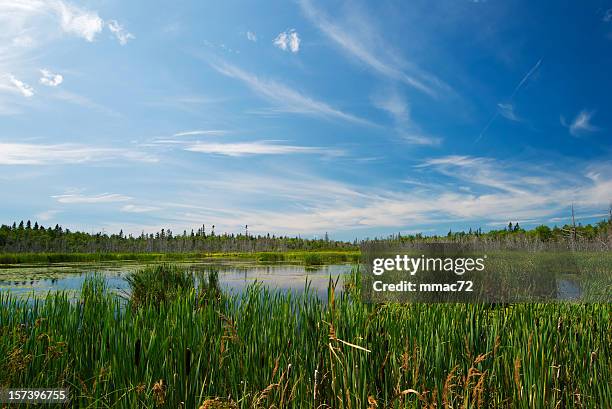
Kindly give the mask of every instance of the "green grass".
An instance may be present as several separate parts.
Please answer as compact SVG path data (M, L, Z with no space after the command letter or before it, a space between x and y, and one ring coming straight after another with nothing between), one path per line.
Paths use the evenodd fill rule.
M127 308L121 300L107 292L100 276L87 279L80 302L73 303L63 294L50 294L47 299L24 301L0 292L0 387L70 387L73 407L165 408L196 408L208 401L204 407L275 408L399 408L436 407L553 408L602 408L612 399L610 304L519 304L507 307L454 304L371 305L359 302L356 273L340 295L331 282L326 303L313 296L273 293L256 283L240 295L227 295L202 303L195 287L161 303L143 302L136 308Z
M187 293L194 288L195 281L193 275L188 271L177 266L163 264L150 266L140 269L130 274L125 278L129 286L130 302L132 307L136 308L150 304L153 304L158 307L162 304L173 300Z
M35 264L67 263L76 262L134 261L141 262L167 262L212 259L237 259L252 260L262 262L277 262L304 263L306 259L317 257L325 264L352 262L358 262L360 251L292 251L290 252L264 252L242 253L9 253L0 254L0 265Z

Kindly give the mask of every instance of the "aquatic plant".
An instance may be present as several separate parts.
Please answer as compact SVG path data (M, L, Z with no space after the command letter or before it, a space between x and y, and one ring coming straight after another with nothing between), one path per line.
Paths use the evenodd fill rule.
M0 292L0 387L70 387L73 407L155 408L159 407L250 408L419 408L426 407L505 408L604 408L612 397L612 360L611 304L523 304L494 306L461 304L368 304L360 302L356 270L342 292L335 291L339 283L330 281L327 301L322 301L311 294L277 293L255 283L240 294L225 294L219 302L198 303L196 290L160 303L142 303L138 309L126 308L122 301L91 279L79 302L72 302L63 294L49 294L45 300L22 300Z
M151 303L158 306L163 303L170 301L186 293L194 288L194 278L193 274L184 268L174 265L163 264L147 266L130 274L125 277L129 287L130 305L134 308Z

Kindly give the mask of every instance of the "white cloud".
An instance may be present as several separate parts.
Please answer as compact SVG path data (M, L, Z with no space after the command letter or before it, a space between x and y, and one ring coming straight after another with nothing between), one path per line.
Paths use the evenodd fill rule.
M209 143L197 142L186 147L185 150L195 152L216 154L236 157L250 155L271 155L294 154L310 154L333 155L338 155L342 154L338 150L328 149L317 147L308 147L270 143L269 141L257 141L253 142L233 143Z
M41 76L40 80L39 80L41 84L46 85L52 87L56 87L60 85L63 81L63 76L60 74L56 74L46 69L41 69L40 71L42 76Z
M290 51L294 53L300 52L299 51L301 40L299 35L295 29L291 29L286 31L279 33L277 37L273 41L274 45L284 51Z
M439 146L442 142L442 138L423 134L417 132L413 132L408 130L400 130L399 133L402 138L407 142L414 145L435 146Z
M0 71L15 72L21 71L22 67L30 62L34 53L41 50L47 50L54 41L60 40L63 34L69 34L83 39L89 42L93 42L104 28L104 21L96 11L85 9L63 0L20 0L16 1L0 0L0 64Z
M501 164L492 159L478 157L455 155L440 157L426 160L416 167L423 168L435 168L435 172L471 183L503 191L514 193L525 193L524 186L534 184L532 179L519 178L511 176L504 171Z
M603 20L603 21L607 23L612 22L612 8L607 10L606 11L604 15Z
M512 104L508 103L504 104L505 103L498 103L498 110L499 114L508 119L512 121L518 122L521 120L520 119L516 114L514 110L514 106Z
M251 31L247 31L246 34L247 39L250 41L255 42L257 41L257 37L256 33L255 33Z
M71 144L35 144L13 143L0 143L0 165L52 165L77 164L99 162L112 162L121 163L126 160L135 161L154 162L158 159L140 152L125 149L111 148L105 148Z
M107 203L123 202L132 200L132 198L128 196L120 194L105 193L96 195L84 195L76 193L71 194L57 195L52 196L57 202L65 204L84 204Z
M17 90L22 96L30 97L34 95L34 89L19 79L26 72L34 71L33 62L54 49L53 45L67 35L75 36L92 43L104 27L104 21L96 11L92 11L62 0L0 0L0 92ZM15 96L5 101L0 101L0 115L12 115L21 113L25 104L21 103ZM61 75L51 73L52 77L43 74L39 83L50 86L59 86ZM13 77L6 73L12 73Z
M594 112L590 112L582 109L579 113L570 124L567 123L564 117L561 117L561 124L569 129L570 134L574 136L579 136L585 133L598 131L599 128L591 124L591 120L594 115Z
M378 32L365 16L357 13L356 8L352 8L352 14L346 16L346 23L333 22L322 12L313 5L311 0L298 0L304 15L314 24L334 43L349 55L364 64L373 71L383 76L406 84L432 96L438 96L441 91L448 92L452 91L449 86L445 84L434 76L418 68L414 64L405 62L395 49L382 39Z
M135 39L135 36L129 32L121 25L115 20L109 20L107 24L108 29L112 32L122 46L126 45L129 40Z
M365 228L384 228L395 229L409 225L418 230L418 226L438 226L467 221L481 224L512 220L546 222L552 217L567 214L570 205L573 201L582 214L595 214L607 208L612 192L612 165L569 164L560 171L552 171L543 162L534 167L528 163L503 161L486 158L463 156L446 156L427 160L414 170L423 176L423 183L408 189L384 189L340 182L290 171L286 174L224 173L195 182L192 195L186 198L186 203L163 206L177 210L172 219L187 226L206 220L220 228L237 231L247 223L254 232L277 232L285 234L317 233ZM263 208L256 204L258 200L272 201L278 205L276 209ZM223 201L208 200L206 206L196 204L204 201L199 192L205 192L206 198L223 197ZM594 178L587 175L600 175Z
M34 94L34 89L30 86L19 80L12 75L10 73L7 78L17 91L21 93L24 97L28 98L33 96Z
M229 132L225 130L195 130L191 131L186 131L180 132L173 134L173 137L192 136L206 135L207 136L222 136L228 134Z
M39 213L35 215L37 220L39 220L43 222L46 222L53 219L60 211L58 210L48 210Z
M25 48L30 47L34 45L34 41L33 38L27 35L19 35L21 36L14 37L12 41L12 45L15 47L21 48Z
M102 31L104 24L103 20L99 17L97 13L85 10L78 7L62 1L51 1L46 3L60 16L60 23L63 30L68 33L73 34L82 38L89 42L94 41L96 35Z
M332 107L324 102L316 100L282 84L275 81L262 79L233 65L223 62L216 64L211 64L212 67L223 75L240 80L255 92L261 96L279 105L282 112L288 112L315 115L344 120L345 121L367 125L373 125L369 121L341 111Z
M374 106L389 113L395 121L395 130L402 139L411 144L418 145L424 145L435 146L441 143L441 138L428 136L421 132L418 126L412 120L410 116L410 109L408 104L396 90L385 93L377 93L371 98Z
M158 207L148 206L138 205L128 204L123 206L122 206L120 210L121 212L132 213L143 213L155 211L160 209Z

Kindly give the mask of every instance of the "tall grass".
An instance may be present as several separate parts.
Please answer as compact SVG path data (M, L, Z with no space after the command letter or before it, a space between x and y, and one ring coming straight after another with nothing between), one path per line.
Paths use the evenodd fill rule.
M158 305L150 303L128 309L95 277L86 281L81 302L71 303L65 294L50 294L46 300L21 300L0 292L0 387L70 387L73 407L153 408L157 407L310 408L419 408L423 407L476 408L605 408L612 396L610 304L521 304L505 307L453 304L372 305L359 302L356 276L339 292L331 281L326 303L306 292L302 294L272 292L256 283L241 294L227 294L217 302L199 303L196 289Z
M282 262L307 263L306 260L315 258L325 264L355 262L359 261L360 251L350 251L342 250L340 251L303 251L269 252L217 253L192 252L184 253L0 253L0 265L35 264L40 263L44 264L55 263L82 262L129 261L146 262L172 262L220 258L253 260L261 262Z
M161 304L175 299L185 294L194 288L194 279L193 275L184 269L173 265L161 264L163 265L154 265L145 267L129 274L126 278L129 287L131 307L137 308L142 305L153 304L157 306Z

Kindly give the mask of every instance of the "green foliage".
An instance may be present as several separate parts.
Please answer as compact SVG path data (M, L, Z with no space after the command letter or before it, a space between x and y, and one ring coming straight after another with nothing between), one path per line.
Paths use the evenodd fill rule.
M612 361L611 304L521 304L506 306L447 304L378 305L360 303L356 272L340 294L331 282L327 302L307 294L281 294L255 284L239 295L227 293L220 302L199 303L196 291L167 301L159 306L149 303L133 310L94 281L88 282L84 302L71 302L65 294L50 294L46 300L21 300L0 292L0 387L70 387L73 407L154 408L160 407L299 408L420 408L424 407L507 408L604 408L612 397Z
M126 254L149 253L194 253L243 252L281 252L297 250L308 251L335 250L356 250L357 246L350 243L326 239L308 239L270 235L225 234L215 234L213 229L208 233L203 225L196 233L184 231L180 235L164 229L154 234L142 234L138 236L124 235L122 230L117 234L74 232L59 226L45 228L37 223L32 227L31 223L25 225L22 221L18 226L0 225L0 253L122 253ZM57 258L54 262L65 261Z
M359 261L360 251L353 251L343 250L341 251L320 251L316 252L308 251L270 252L216 253L62 253L58 254L36 253L24 253L0 254L0 265L23 264L42 264L59 263L82 262L86 263L108 261L135 261L143 263L152 262L165 262L188 261L207 259L238 259L253 260L264 263L279 262L304 263L306 258L311 257L318 258L325 264L355 262Z
M258 254L258 258L257 258L259 262L280 262L285 260L284 254L283 253L275 252L264 252Z
M157 306L185 295L194 288L194 275L185 269L174 265L163 264L159 265L148 266L128 275L126 279L129 285L130 301L131 308L137 308L145 305L152 304Z
M544 225L540 225L535 228L535 233L538 238L542 241L549 241L551 240L553 236L553 232L552 231L548 226Z
M307 254L304 258L304 264L308 266L316 265L320 265L323 264L323 260L319 254L314 253L312 254Z

